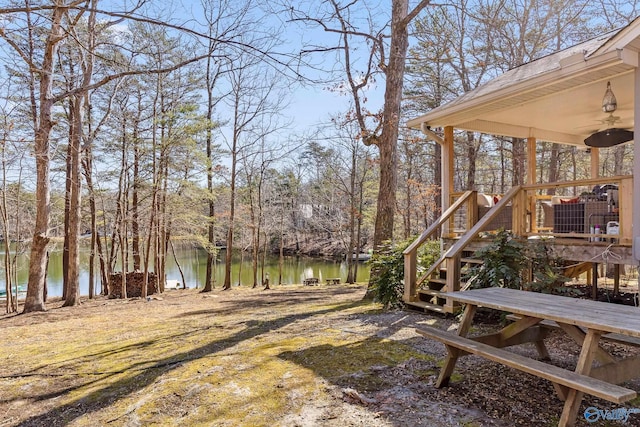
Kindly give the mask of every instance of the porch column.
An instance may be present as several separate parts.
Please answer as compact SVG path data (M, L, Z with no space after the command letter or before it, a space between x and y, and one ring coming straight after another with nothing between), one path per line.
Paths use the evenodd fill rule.
M634 259L640 263L640 196L638 193L640 190L640 145L639 141L640 131L640 68L636 67L634 73L634 152L633 175L632 207L633 211L632 215L633 253Z
M527 140L527 184L535 184L537 180L536 174L537 168L536 145L537 141L535 137L528 137Z
M600 159L599 152L599 148L595 147L591 147L590 150L590 156L591 164L590 177L593 178L597 178L600 176L599 173L600 169L599 167Z
M454 190L454 135L452 126L446 126L444 129L444 143L442 151L442 187L441 191L442 201L442 211L444 212L450 205L450 197Z
M536 184L537 180L536 171L537 173L537 166L536 145L537 141L535 137L527 137L527 176L526 183L530 185ZM532 195L527 192L529 217L529 229L533 232L537 231L537 216L535 191Z

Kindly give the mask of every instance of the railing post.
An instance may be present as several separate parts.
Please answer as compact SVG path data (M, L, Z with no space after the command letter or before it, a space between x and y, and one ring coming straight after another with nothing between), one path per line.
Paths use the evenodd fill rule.
M409 302L414 300L417 292L417 248L407 253L404 254L404 296L403 298L405 302Z
M446 293L460 291L460 266L461 256L462 255L458 254L454 256L446 259L445 263L446 267ZM452 313L455 311L454 301L447 297L445 307L445 311Z
M513 199L512 220L512 230L515 235L522 236L526 233L527 223L526 219L527 217L528 204L527 201L527 193L525 189L520 189Z
M467 204L467 225L466 229L469 230L477 223L478 219L478 201L477 190L472 191L472 196L468 199Z

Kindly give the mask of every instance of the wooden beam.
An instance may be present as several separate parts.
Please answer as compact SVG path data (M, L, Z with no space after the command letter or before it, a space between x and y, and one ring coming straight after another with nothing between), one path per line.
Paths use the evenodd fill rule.
M441 179L442 183L441 192L441 203L443 213L451 204L451 196L454 186L453 182L454 176L454 135L452 126L448 126L444 128L444 143L442 147L441 170ZM445 236L449 234L449 222L448 222L442 226L442 235Z
M634 143L633 178L633 187L637 190L632 192L631 207L632 212L633 248L633 256L636 261L640 261L640 195L637 189L640 189L640 143ZM640 68L636 66L634 73L634 135L640 135Z
M444 145L442 151L442 181L443 211L450 205L450 196L454 189L454 135L452 126L448 126L444 128Z
M535 184L537 179L536 174L537 168L536 145L537 141L535 137L528 137L527 140L527 185Z
M600 158L599 148L593 147L590 150L590 158L591 162L590 177L593 178L599 178L600 174L599 168Z
M414 301L417 291L417 251L413 251L405 255L404 260L404 301L409 302Z
M537 180L537 174L536 176L537 167L536 144L537 141L535 137L529 137L527 140L527 184L530 185L535 184ZM533 232L537 231L537 220L536 201L535 194L527 192L529 217L530 219L530 228Z

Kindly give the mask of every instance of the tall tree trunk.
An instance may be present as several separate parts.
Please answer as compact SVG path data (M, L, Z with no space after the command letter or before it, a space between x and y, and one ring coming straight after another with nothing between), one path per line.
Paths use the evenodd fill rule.
M354 264L353 253L359 254L359 246L356 240L356 169L357 165L356 154L356 149L354 146L351 152L351 165L349 189L350 194L349 219L349 239L346 257L347 267L347 274L346 283L352 283L355 281L354 272Z
M66 161L65 197L64 202L65 209L64 214L64 222L63 226L64 230L62 261L63 267L63 278L62 299L66 300L69 288L68 270L69 258L69 237L70 229L69 225L71 209L72 185L72 145L74 118L74 108L73 103L69 99L69 141L67 146Z
M17 312L17 303L18 297L16 289L15 298L12 290L13 278L13 271L11 261L11 252L8 209L7 200L7 170L6 147L6 141L2 141L2 148L0 148L2 152L2 188L0 202L0 213L2 220L2 231L4 251L5 285L6 298L5 303L6 313Z
M227 247L225 259L225 266L223 290L227 290L231 289L231 279L232 257L234 235L236 191L237 149L237 134L233 136L232 151L230 185L230 204L227 236L226 243ZM236 133L238 129L234 129L234 133ZM237 101L236 103L236 109L238 108Z
M34 155L36 162L36 216L29 261L29 275L27 291L23 312L45 311L44 292L47 259L47 246L50 240L48 233L50 198L50 176L49 137L53 126L52 113L54 103L52 96L54 60L60 41L65 37L61 27L61 20L67 9L60 7L55 7L52 12L51 21L51 28L47 37L41 70L39 74L40 88L40 109L34 141Z
M394 220L396 205L397 169L397 143L399 132L399 122L401 114L401 102L408 44L408 27L412 19L429 4L431 0L422 0L409 13L409 0L392 0L391 29L391 37L389 49L389 59L385 69L386 80L381 134L377 141L380 157L380 170L379 187L374 235L374 249L377 249L384 241L393 239Z
M139 200L138 193L140 182L140 151L139 147L140 141L136 134L138 132L134 130L133 141L133 157L133 174L132 197L132 204L131 208L132 212L131 230L132 234L132 249L133 267L134 271L141 271L140 240L139 211Z
M95 197L95 193L93 185L92 168L92 150L90 144L83 152L83 159L82 164L84 173L85 181L87 185L88 197L88 201L90 212L90 244L89 267L89 297L91 300L94 296L95 290L95 275L96 254L98 249L100 249L97 256L102 257L99 237L97 226L97 214Z
M80 164L81 141L82 129L82 105L83 95L75 95L72 99L73 110L72 117L70 149L70 192L68 232L68 245L67 284L67 293L64 306L74 306L78 304L80 296L79 283L79 242L81 210L81 187Z

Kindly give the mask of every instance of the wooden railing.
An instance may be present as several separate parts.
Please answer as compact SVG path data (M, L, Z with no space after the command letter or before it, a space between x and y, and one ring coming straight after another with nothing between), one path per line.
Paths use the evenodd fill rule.
M477 205L476 191L467 191L458 199L426 230L409 246L404 251L404 268L405 288L404 297L405 301L409 301L415 298L417 287L424 279L416 282L417 272L417 257L418 249L428 240L434 236L439 238L434 234L444 226L448 226L449 221L453 216L461 207L466 206L467 210L474 211Z
M511 231L516 235L527 237L539 235L552 236L556 238L570 237L585 242L596 239L606 245L614 239L617 245L630 245L632 238L631 234L632 208L631 204L633 184L632 176L619 176L615 177L520 186L514 187L505 194L494 207L478 220L477 191L467 191L458 197L437 221L433 224L404 251L404 302L417 301L419 286L443 266L446 270L446 284L442 292L452 292L460 289L461 254L487 227L491 222L504 212L507 206L511 206ZM619 234L606 234L605 230L596 235L587 229L580 233L572 232L566 233L554 231L554 226L543 226L545 215L553 215L553 209L543 212L542 203L550 204L552 196L544 194L549 188L553 188L561 197L569 199L590 191L595 185L614 184L618 186ZM441 229L443 237L453 237L457 239L426 272L417 278L417 256L419 248L430 238L440 238L434 234ZM458 230L453 224L458 214ZM445 306L448 312L452 312L454 308ZM446 304L453 304L448 299Z

